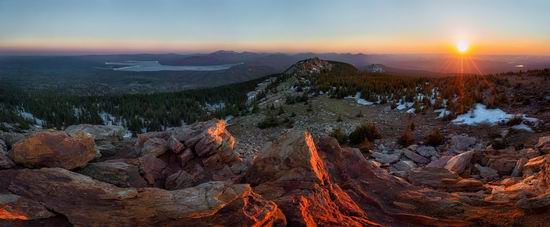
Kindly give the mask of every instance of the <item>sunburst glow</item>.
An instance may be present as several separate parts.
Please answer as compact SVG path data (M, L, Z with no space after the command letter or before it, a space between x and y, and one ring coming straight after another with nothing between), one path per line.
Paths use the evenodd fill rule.
M468 42L463 40L464 41L459 41L456 45L457 51L462 54L465 54L469 49L469 44Z

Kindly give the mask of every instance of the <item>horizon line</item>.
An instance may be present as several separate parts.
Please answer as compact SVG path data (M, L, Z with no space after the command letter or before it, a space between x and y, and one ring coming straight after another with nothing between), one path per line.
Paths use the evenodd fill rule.
M350 55L399 55L403 56L410 55L408 56L417 55L454 55L456 54L445 52L427 52L409 53L405 52L401 53L389 53L375 52L371 53L359 52L348 52L344 51L340 52L334 51L319 52L313 51L261 51L239 50L230 50L218 49L220 50L186 51L175 52L167 51L161 51L157 52L153 51L132 51L96 52L90 51L58 52L54 51L50 52L49 51L39 52L17 52L19 51L3 53L0 49L0 56L5 57L34 57L41 56L45 57L50 56L55 56L59 57L68 56L91 56L114 55L204 55L213 54L219 52L231 52L239 54L249 53L258 54L273 54L271 55L280 54L290 55L311 54L320 54L318 55L327 54ZM545 57L550 57L550 54L534 54L512 53L495 53L493 54L475 54L471 56L522 56Z

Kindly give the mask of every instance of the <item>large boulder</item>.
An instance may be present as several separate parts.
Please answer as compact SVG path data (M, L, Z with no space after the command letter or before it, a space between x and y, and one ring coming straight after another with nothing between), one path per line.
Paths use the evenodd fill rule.
M445 166L445 169L460 174L470 165L470 162L475 152L472 150L456 155L448 160Z
M435 148L431 146L420 146L416 148L416 152L424 157L429 158L434 157L438 157L439 155L439 154Z
M25 137L25 135L20 133L10 132L4 132L0 131L0 140L3 140L6 144L8 147L8 148L12 146L16 143L24 139Z
M475 147L477 140L476 138L467 136L465 135L455 135L450 137L448 146L448 150L452 152L459 153L461 153Z
M115 185L121 187L133 187L138 188L147 186L147 183L144 179L140 174L138 166L130 164L126 162L114 160L114 161L101 162L93 163L89 164L78 172L91 177L95 179Z
M74 136L81 132L90 134L93 139L97 141L114 140L121 140L125 132L124 128L120 126L93 125L87 124L81 124L79 125L73 125L66 128L65 130L69 135Z
M401 156L402 153L386 154L379 152L374 152L370 154L372 158L373 157L377 161L384 164L389 164L398 162L400 160Z
M417 163L424 164L428 164L430 161L431 160L423 156L418 154L415 152L408 149L404 149L403 152L404 155L411 160Z
M78 125L73 125L66 128L65 130L69 135L74 136L80 133L85 133L89 135L94 139L98 153L97 158L104 157L104 159L117 155L118 151L117 147L119 142L122 141L125 130L123 127L119 126L93 125L87 124L82 124Z
M282 226L286 224L284 217L275 203L266 200L252 191L251 186L244 184L229 184L222 182L208 182L194 187L172 191L155 188L121 188L95 180L86 176L68 171L60 168L45 168L38 170L25 169L17 171L16 176L12 176L8 188L14 194L32 199L42 204L47 208L65 216L74 226L175 226L179 225L192 226ZM13 174L13 172L0 172L0 178L5 174Z
M59 167L67 169L73 169L84 166L96 156L96 150L94 140L86 134L82 133L77 134L71 137L67 133L59 131L43 131L35 134L14 144L9 153L10 157L17 163L29 168L52 167Z
M11 168L15 166L15 163L9 158L7 150L7 146L5 142L4 141L0 139L0 169L6 169Z

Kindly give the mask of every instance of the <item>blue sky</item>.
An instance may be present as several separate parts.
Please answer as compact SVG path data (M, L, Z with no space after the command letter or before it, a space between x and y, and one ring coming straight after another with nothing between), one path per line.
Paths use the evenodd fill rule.
M487 53L550 54L550 0L525 0L521 1L503 0L344 0L340 1L318 0L280 0L276 1L258 0L155 0L0 0L0 51L57 52L197 52L221 49L235 50L299 52L306 51L364 52L369 53L427 53L444 52L459 40L466 40L480 52Z

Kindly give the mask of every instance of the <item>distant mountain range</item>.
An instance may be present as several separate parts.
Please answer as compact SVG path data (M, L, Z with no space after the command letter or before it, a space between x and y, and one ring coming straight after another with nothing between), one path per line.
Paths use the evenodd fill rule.
M398 71L409 72L408 70L413 70L417 72L445 73L460 73L463 69L465 73L494 73L532 69L550 68L550 56L491 55L477 56L468 56L464 57L464 62L465 68L460 68L460 60L458 56L437 54L408 54L404 55L394 54L368 54L336 53L300 53L296 54L276 53L239 52L231 51L221 51L203 54L145 54L123 55L99 55L81 56L85 58L103 60L107 58L111 60L158 60L160 63L168 65L211 65L241 63L256 66L262 66L271 68L276 72L280 72L296 62L305 59L316 57L323 59L348 63L353 65L358 68L363 69L372 64L380 64Z
M361 70L369 70L369 66L374 65L388 74L416 76L439 76L452 75L460 72L484 74L534 69L550 68L550 57L534 56L476 56L460 58L449 55L391 55L369 54L333 53L301 53L297 54L241 52L229 51L217 51L211 53L189 54L126 54L104 55L62 56L0 56L0 82L9 83L27 89L46 89L81 94L138 93L151 92L174 91L202 87L211 87L246 81L282 72L296 62L306 59L316 57L321 59L348 63ZM216 71L149 71L145 72L127 71L114 71L112 65L106 65L107 62L124 62L126 61L156 61L167 68L178 68L173 66L211 66L231 64L236 65L228 69ZM202 68L200 67L180 67L184 68Z

